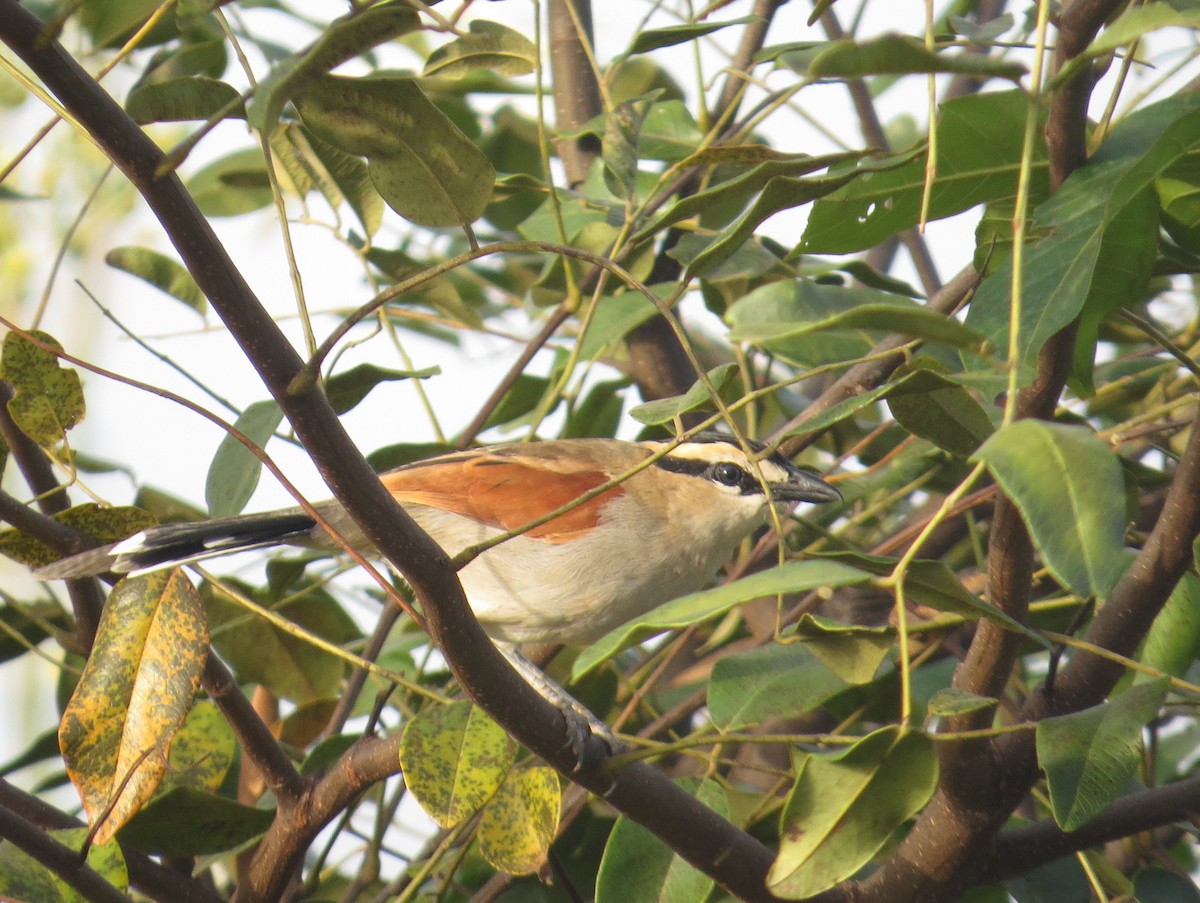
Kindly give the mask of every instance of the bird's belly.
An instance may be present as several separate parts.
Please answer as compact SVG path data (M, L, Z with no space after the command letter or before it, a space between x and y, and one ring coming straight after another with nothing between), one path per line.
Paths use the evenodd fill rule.
M541 642L583 645L593 641L619 625L670 600L708 584L728 553L728 548L699 551L694 547L681 555L678 541L651 528L631 531L613 531L567 543L554 543L522 535L513 537L476 557L458 573L469 602L484 629L492 638L512 642ZM452 555L497 535L499 531L436 509L411 510L418 522Z
M669 565L651 563L663 560L633 547L621 558L586 548L586 543L560 547L524 537L510 541L518 545L501 557L486 552L459 573L475 616L492 637L512 642L559 642L577 646L590 643L617 626L676 597L703 586L717 569L677 561ZM602 561L620 561L620 569L603 566Z

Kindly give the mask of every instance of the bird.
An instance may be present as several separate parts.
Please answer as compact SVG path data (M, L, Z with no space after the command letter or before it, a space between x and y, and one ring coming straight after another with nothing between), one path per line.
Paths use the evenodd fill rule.
M409 515L452 557L476 545L518 531L470 560L458 573L466 596L479 623L504 655L543 696L586 719L593 732L605 728L586 710L516 651L522 643L587 645L621 624L709 583L743 539L768 522L772 505L784 517L800 503L830 503L842 497L835 487L760 444L709 430L679 442L578 438L491 445L429 458L380 474L380 479ZM114 573L133 575L257 548L286 545L333 551L339 548L327 531L300 507L271 512L150 527L122 541L62 559L35 571L45 581ZM371 554L371 543L338 502L331 500L314 505L322 518L354 547ZM541 523L537 522L583 497L582 501Z
M842 498L838 490L777 452L768 454L756 441L747 443L750 454L730 435L704 431L680 443L589 438L533 441L489 446L429 458L380 474L380 479L411 517L452 557L473 546L528 526L643 464L644 468L562 513L483 551L458 573L475 616L493 640L586 646L617 626L672 599L706 586L744 538L768 522L771 504L785 517L798 503L828 503ZM59 560L34 572L43 581L107 574L137 574L258 548L285 545L332 551L339 546L312 517L299 507L264 513L150 527L122 541ZM329 500L314 505L323 518L354 547L371 553L369 541L337 501Z

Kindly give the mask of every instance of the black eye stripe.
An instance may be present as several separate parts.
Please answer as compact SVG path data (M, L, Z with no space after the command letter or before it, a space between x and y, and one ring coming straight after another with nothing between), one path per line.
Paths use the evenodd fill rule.
M670 472L705 478L718 485L736 486L742 495L761 494L763 490L757 479L743 468L731 462L722 462L710 463L695 459L667 455L657 460L654 465ZM730 473L730 467L735 473Z
M699 476L704 475L711 465L707 462L689 458L677 457L668 455L660 458L655 462L655 466L670 472L688 475Z

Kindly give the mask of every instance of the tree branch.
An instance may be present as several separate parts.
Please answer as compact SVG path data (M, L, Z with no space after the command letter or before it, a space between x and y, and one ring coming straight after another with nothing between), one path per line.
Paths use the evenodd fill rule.
M221 903L221 898L190 877L159 864L149 857L126 846L121 848L132 886L160 903ZM20 790L4 780L0 778L0 806L40 829L56 829L87 828L84 823L64 813L41 800Z
M8 809L0 807L0 837L10 842L48 869L91 903L132 903L131 898L117 889L82 860L78 852L60 843L37 826Z
M196 281L277 400L332 491L377 549L401 570L422 603L430 630L464 690L513 736L568 776L579 764L568 746L569 732L561 714L536 694L501 657L472 616L448 557L397 504L351 442L324 396L316 388L291 396L287 390L304 364L258 301L176 176L159 176L162 153L57 43L43 41L41 23L13 0L0 0L0 36L83 126L144 197ZM773 857L770 850L705 807L648 766L635 765L609 776L602 767L587 768L573 778L643 825L736 896L749 900L771 900L763 879ZM307 838L285 835L285 826L302 818L313 794L306 794L297 806L282 806L255 856L246 884L238 890L239 902L276 900L303 855ZM357 759L346 758L325 778L336 788L339 775L347 786L364 786L350 769Z
M989 870L979 876L979 883L995 883L1026 873L1063 856L1174 822L1193 818L1200 809L1200 774L1177 782L1127 795L1119 799L1078 830L1066 833L1051 819L1001 833L988 857Z
M968 741L939 744L941 775L937 792L893 857L861 885L867 900L895 900L899 889L903 898L936 901L952 899L984 869L983 862L992 838L1027 791L1036 773L1032 738L1023 733L996 741ZM1003 493L997 498L988 551L988 599L1011 616L1024 621L1032 587L1033 546L1018 510ZM988 621L980 622L964 661L955 676L954 687L985 695L998 695L1008 680L1020 640ZM1081 139L1092 83L1090 75L1072 81L1055 96L1049 116L1057 137L1050 145L1052 181L1055 188L1086 159ZM1051 417L1064 386L1074 344L1075 323L1058 332L1040 351L1036 381L1020 394L1017 417ZM1063 12L1055 62L1059 68L1088 45L1109 14L1120 5L1118 0L1077 0ZM946 719L945 731L964 731L985 724L990 714L977 713Z

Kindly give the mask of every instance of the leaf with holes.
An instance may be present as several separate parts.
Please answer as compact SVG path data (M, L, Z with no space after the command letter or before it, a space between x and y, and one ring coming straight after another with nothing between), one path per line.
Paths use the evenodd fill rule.
M125 579L114 588L105 606L90 657L60 722L59 737L69 776L77 788L99 844L108 839L152 796L165 772L170 744L192 705L207 657L209 636L203 605L197 592L180 568Z
M15 394L8 404L9 414L24 433L44 448L52 448L65 439L65 432L83 419L85 408L81 382L77 371L60 366L58 357L49 349L62 350L62 346L49 334L37 330L28 332L29 338L15 332L5 334L0 361L0 377L12 385ZM48 346L44 348L32 342L31 338Z

